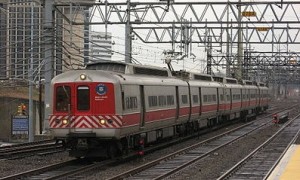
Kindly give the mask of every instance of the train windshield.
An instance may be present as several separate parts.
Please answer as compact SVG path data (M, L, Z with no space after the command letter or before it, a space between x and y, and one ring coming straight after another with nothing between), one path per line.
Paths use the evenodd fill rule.
M89 110L90 108L90 92L89 87L85 86L79 86L77 89L77 109L80 110Z
M71 94L71 88L68 86L58 86L56 89L56 111L64 112L68 112L70 104L71 104L71 98L70 100Z

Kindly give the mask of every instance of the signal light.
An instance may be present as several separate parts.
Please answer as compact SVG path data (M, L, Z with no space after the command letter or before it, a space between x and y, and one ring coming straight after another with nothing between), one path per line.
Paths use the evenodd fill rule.
M19 115L27 115L27 113L26 108L27 110L26 104L25 106L22 102L19 106L18 104L17 113Z
M142 149L140 152L139 150L137 154L140 156L143 156L144 155L144 151Z
M26 105L22 104L21 103L22 114L25 115L27 114L26 109Z
M22 114L22 109L21 105L19 105L17 111L18 114Z

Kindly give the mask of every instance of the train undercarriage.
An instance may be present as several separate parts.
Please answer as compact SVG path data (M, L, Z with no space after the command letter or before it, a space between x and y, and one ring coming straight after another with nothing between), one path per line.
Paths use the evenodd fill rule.
M95 134L91 133L87 134L78 134L74 133L70 134L67 139L60 139L64 144L66 149L69 150L69 155L72 157L82 158L83 157L89 158L91 157L110 158L114 158L132 152L138 153L139 155L143 155L144 147L172 138L181 137L200 131L204 128L211 128L215 126L232 120L237 119L244 121L249 121L256 118L256 116L259 112L257 111L261 112L268 108L261 108L260 110L256 109L249 110L236 113L229 115L224 116L220 116L213 118L207 119L206 125L203 126L204 123L199 120L197 121L189 121L183 124L178 124L171 127L166 127L164 128L132 135L118 139L101 139L97 138Z

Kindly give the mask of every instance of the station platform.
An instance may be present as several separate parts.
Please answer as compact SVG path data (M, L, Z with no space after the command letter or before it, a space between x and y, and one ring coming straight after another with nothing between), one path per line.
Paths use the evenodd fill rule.
M291 145L279 163L273 171L269 177L268 180L300 180L300 145L299 140L300 138L299 137L295 143L296 144Z

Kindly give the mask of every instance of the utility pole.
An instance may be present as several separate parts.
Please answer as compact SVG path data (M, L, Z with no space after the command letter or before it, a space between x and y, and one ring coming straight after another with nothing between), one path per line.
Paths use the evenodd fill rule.
M43 132L43 116L42 109L43 111L42 107L42 104L45 104L43 103L42 102L42 89L43 91L44 81L46 79L40 79L39 82L39 126L40 134L44 133Z
M208 36L207 39L208 43L207 41L207 74L212 75L211 65L212 63L212 41L211 43L212 39L211 36Z
M238 7L238 51L237 64L235 78L239 80L237 81L241 81L242 79L242 63L243 53L242 30L241 25L242 21L241 23L242 18L241 11L241 0L239 0Z
M227 31L226 48L226 76L228 77L232 76L230 74L230 61L229 56L230 58L229 53L229 0L226 2L228 3L227 6L227 27L226 31Z
M132 37L131 32L130 15L130 8L131 8L130 4L130 0L127 0L127 11L126 9L127 17L127 22L125 26L125 62L127 63L131 63L132 61L132 53L131 55L132 49Z
M45 118L44 122L44 126L43 130L45 131L49 130L49 124L48 120L50 112L50 86L51 80L53 77L53 64L54 60L53 51L54 42L53 37L54 37L53 32L53 15L54 17L53 10L53 6L54 0L44 0L45 4L44 5L45 9L44 18L44 31L45 57L44 55L45 67L44 71L45 79L45 95L44 93L45 109L44 118Z
M33 3L35 2L31 2L31 45L30 52L31 50L29 69L28 75L29 83L29 110L28 108L29 114L29 137L28 141L31 142L35 141L34 140L33 123L33 97L32 93L33 83L33 30L34 28L33 21L34 23L33 18L34 8Z

